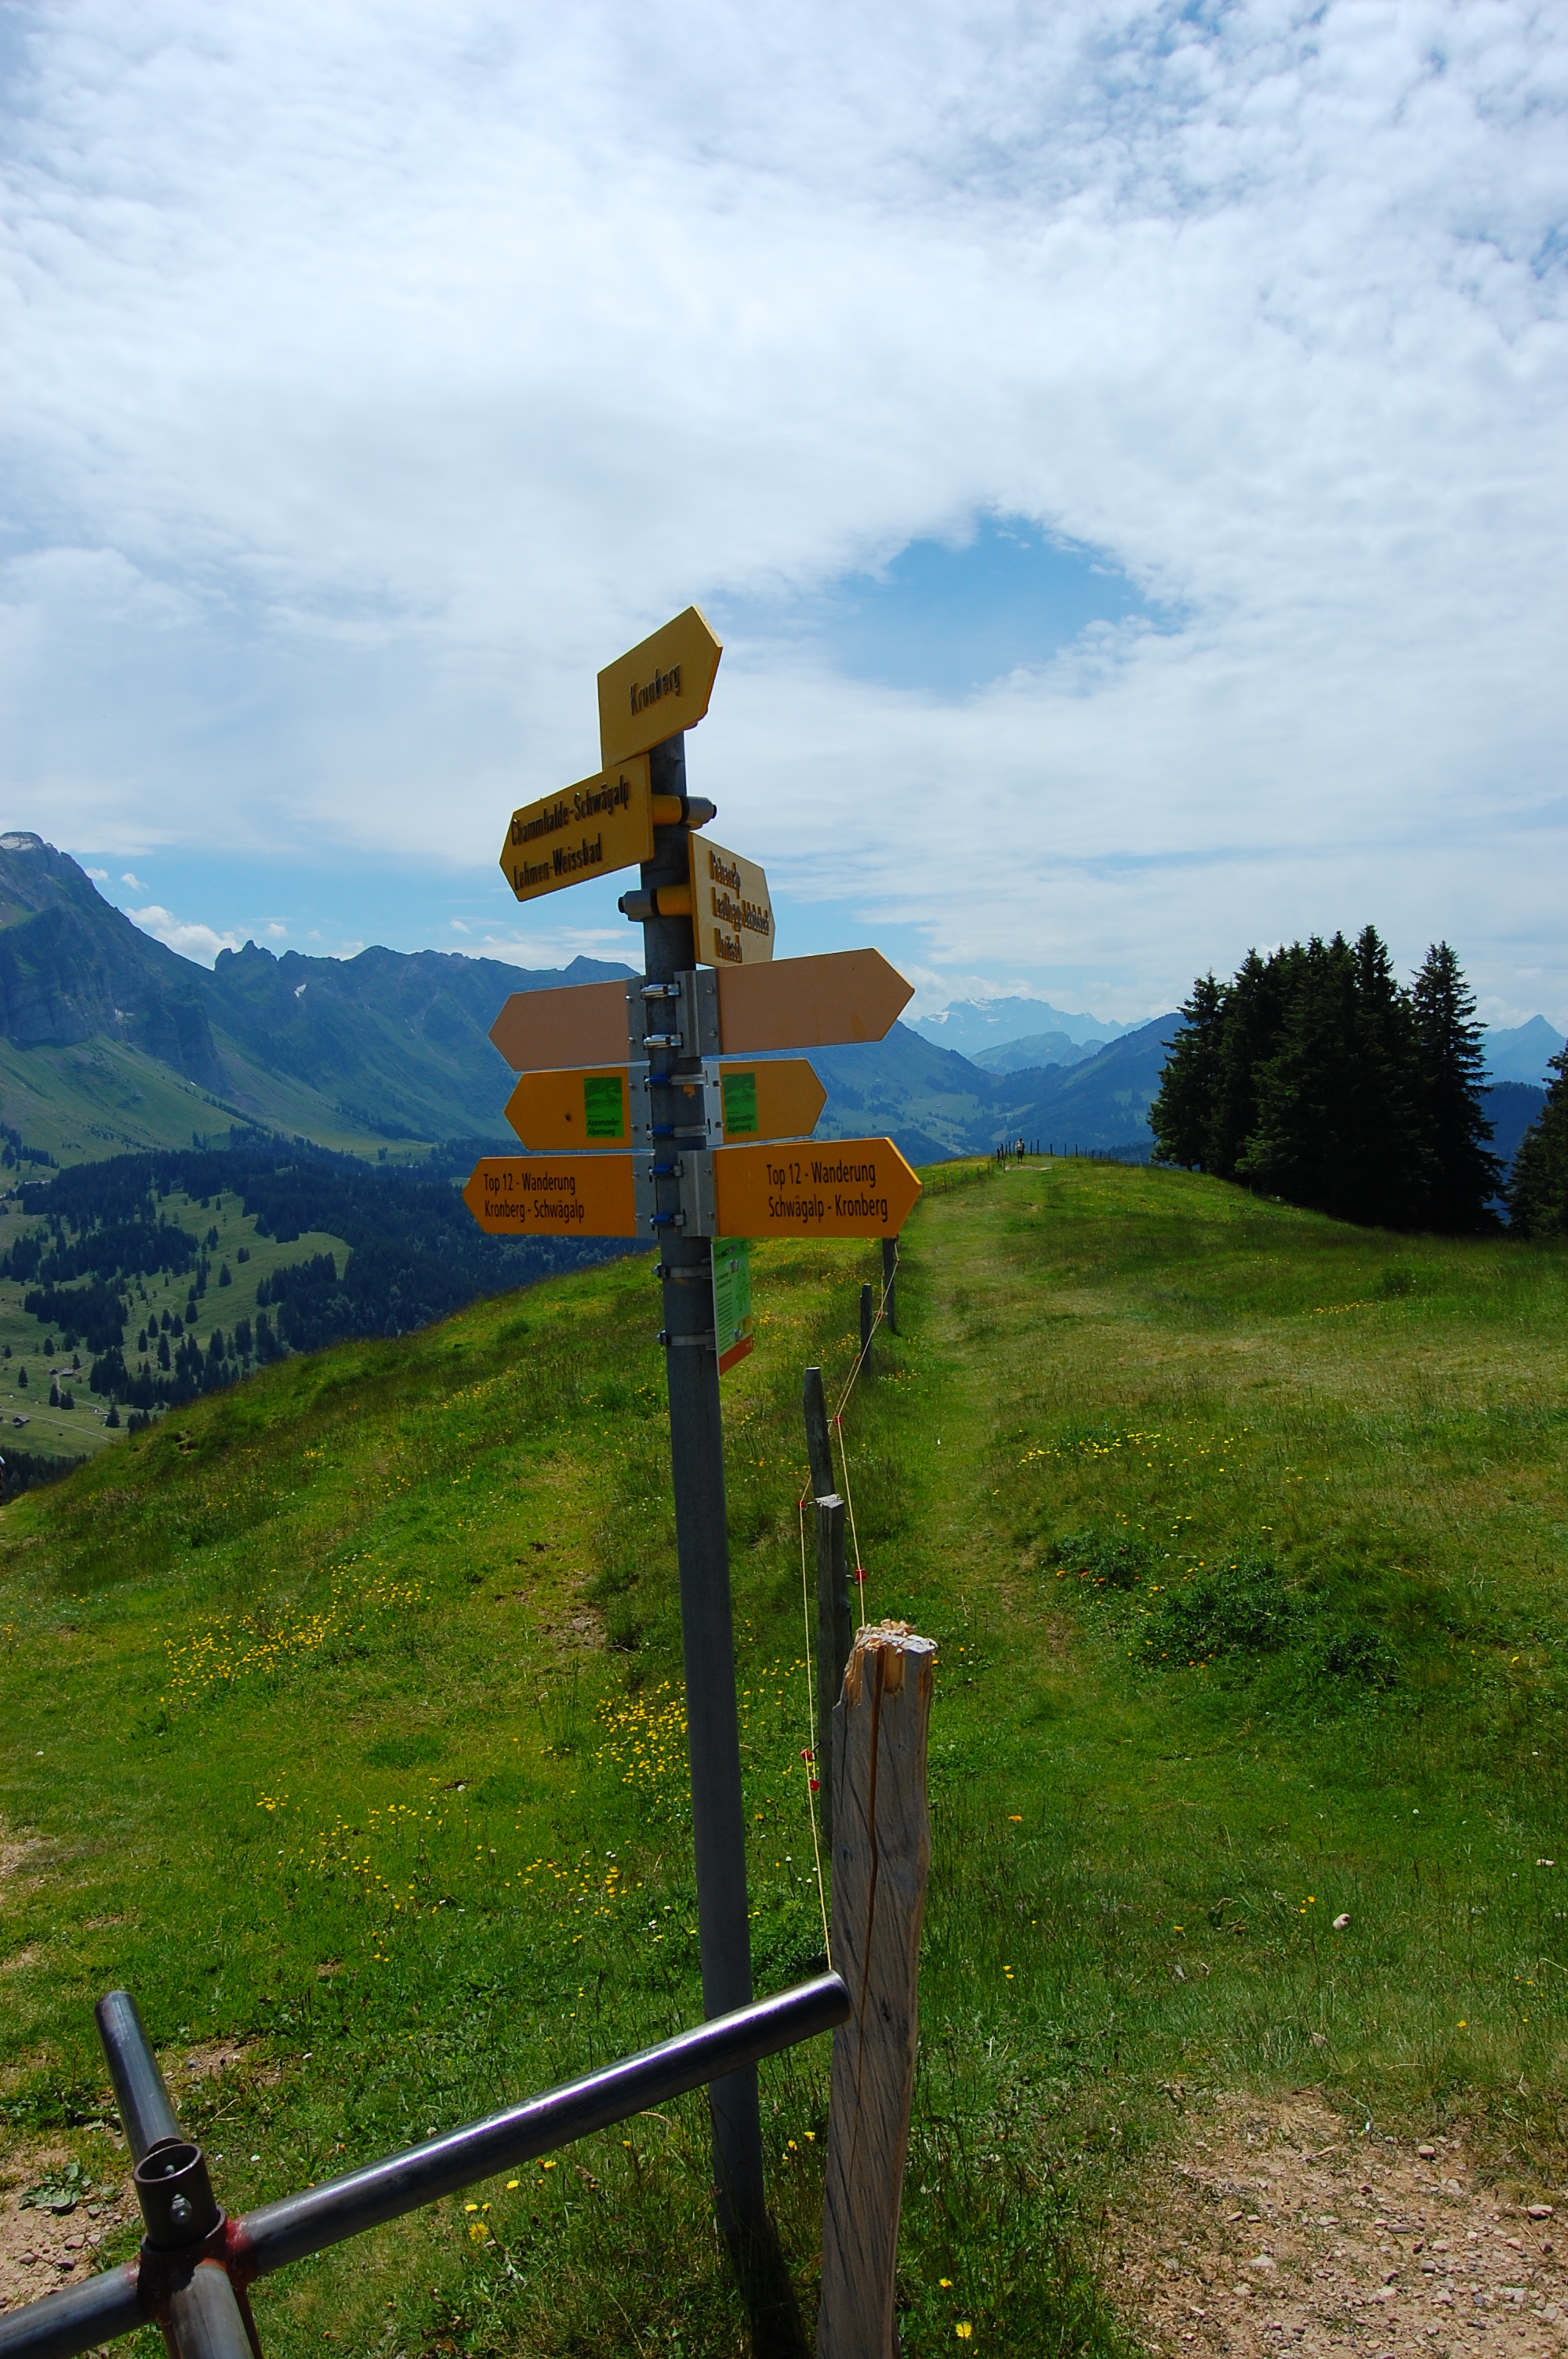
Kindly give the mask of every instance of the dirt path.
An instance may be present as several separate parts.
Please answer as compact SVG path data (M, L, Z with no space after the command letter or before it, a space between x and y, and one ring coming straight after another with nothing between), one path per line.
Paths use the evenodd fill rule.
M1356 2136L1312 2094L1276 2100L1222 2099L1194 2122L1184 2150L1149 2190L1149 2213L1117 2219L1108 2265L1108 2288L1130 2328L1151 2351L1172 2355L1350 2351L1380 2359L1487 2352L1559 2359L1568 2344L1568 2274L1563 2228L1534 2193L1483 2184L1455 2141L1415 2147L1374 2136Z

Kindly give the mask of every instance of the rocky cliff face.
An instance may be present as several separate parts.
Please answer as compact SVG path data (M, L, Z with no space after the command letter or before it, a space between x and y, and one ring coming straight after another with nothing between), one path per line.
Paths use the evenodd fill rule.
M79 865L34 834L17 832L0 835L0 1036L22 1047L67 1046L103 1036L127 1039L203 1089L221 1091L225 1081L200 988L201 972L151 940L102 898Z

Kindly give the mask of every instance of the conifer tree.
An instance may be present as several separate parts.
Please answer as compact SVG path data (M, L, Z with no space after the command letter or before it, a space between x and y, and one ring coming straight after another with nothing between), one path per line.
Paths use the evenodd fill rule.
M1508 1189L1509 1229L1529 1239L1568 1235L1568 1049L1551 1058L1548 1068L1550 1078L1545 1105L1523 1138L1514 1158Z
M1503 1165L1487 1147L1494 1134L1482 1108L1486 1074L1481 1029L1475 1020L1475 1002L1454 953L1444 941L1431 946L1414 985L1412 1000L1419 1048L1426 1132L1432 1164L1426 1217L1431 1227L1450 1234L1474 1234L1496 1225L1487 1206L1498 1191Z
M1250 950L1227 992L1226 1021L1207 1169L1228 1180L1239 1177L1248 1143L1259 1123L1259 1074L1279 1049L1291 995L1293 963L1302 954L1298 947L1273 952L1266 962Z
M1353 945L1341 934L1248 956L1229 984L1201 978L1185 1007L1150 1117L1161 1158L1244 1181L1337 1218L1399 1228L1433 1224L1466 1233L1485 1228L1498 1167L1484 1146L1490 1134L1482 1107L1484 1078L1473 997L1447 945L1433 947L1412 994L1401 986L1377 929L1367 926Z
M1182 1027L1165 1046L1169 1052L1148 1117L1160 1160L1193 1169L1210 1170L1211 1139L1217 1094L1227 995L1211 973L1195 982L1192 995L1181 1010Z

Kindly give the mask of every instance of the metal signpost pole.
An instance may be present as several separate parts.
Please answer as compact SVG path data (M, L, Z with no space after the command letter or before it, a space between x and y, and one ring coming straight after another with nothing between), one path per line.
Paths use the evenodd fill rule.
M706 2015L720 2015L751 2003L752 1989L719 1369L714 1336L711 1243L664 1222L661 1226L664 1310L703 1997ZM743 2267L760 2252L766 2230L757 2072L753 2065L713 2082L709 2086L719 2223ZM645 982L666 984L695 967L692 919L654 915L644 920ZM655 828L654 859L640 871L643 889L689 886L688 831L684 823ZM678 734L652 750L654 794L686 796L685 737ZM652 1071L697 1070L696 1009L673 1001L671 1030L687 1027L686 1053L652 1052ZM657 1180L657 1211L674 1213L680 1205L679 1181L671 1177ZM675 1162L678 1153L658 1153L656 1162Z

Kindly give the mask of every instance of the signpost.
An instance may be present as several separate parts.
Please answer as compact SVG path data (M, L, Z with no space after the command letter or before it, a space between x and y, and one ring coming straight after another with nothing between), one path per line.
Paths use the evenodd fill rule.
M637 860L641 885L621 906L643 926L643 980L513 995L492 1027L492 1041L520 1077L506 1115L531 1153L484 1158L463 1190L471 1213L490 1234L643 1237L659 1243L689 1755L704 2012L712 2017L749 2004L752 1995L748 1899L719 1396L719 1375L752 1349L750 1240L759 1236L892 1236L920 1193L916 1177L885 1138L804 1146L826 1100L809 1063L769 1053L883 1038L912 993L875 950L775 961L773 916L762 869L696 832L716 813L686 794L685 733L707 713L721 647L694 606L599 674L602 774L514 814L501 864L520 899ZM753 2291L769 2242L755 2069L742 2067L709 2085L719 2222Z

